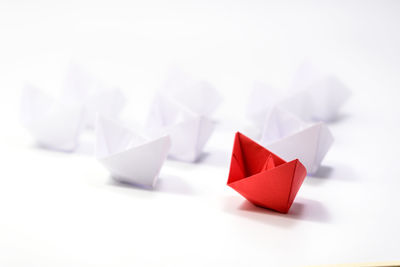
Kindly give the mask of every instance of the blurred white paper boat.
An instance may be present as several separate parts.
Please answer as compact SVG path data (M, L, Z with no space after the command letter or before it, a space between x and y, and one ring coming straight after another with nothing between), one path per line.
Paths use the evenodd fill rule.
M156 96L148 119L147 130L151 136L169 135L171 139L171 148L169 154L170 157L177 160L189 162L194 162L200 157L204 147L215 127L215 123L210 119L205 116L196 114L167 96L159 94L161 95Z
M267 84L262 83L258 82L255 82L252 89L249 100L246 107L246 117L250 119L256 126L259 130L263 129L265 123L265 119L268 112L272 107L281 101L282 96L284 93L273 87Z
M101 163L107 168L113 178L118 181L136 185L140 185L150 187L154 186L162 166L167 156L170 146L170 137L164 136L154 139L147 139L136 134L113 121L99 116L96 123L96 156Z
M124 106L125 101L125 97L119 89L105 86L90 75L75 65L71 63L63 89L60 98L54 99L46 95L38 89L28 84L23 88L22 95L22 105L21 109L22 121L24 125L34 137L39 145L46 148L63 151L72 151L76 149L78 145L78 140L84 126L91 128L94 126L95 118L97 113L107 116L111 118L116 118Z
M161 89L162 93L193 112L198 115L209 116L218 108L222 101L222 97L213 85L206 81L195 80L179 69L174 69L169 72L169 76Z
M277 106L292 113L306 121L322 121L327 122L336 119L339 111L342 106L351 95L350 91L336 76L321 74L309 64L303 64L298 70L288 91L283 93L282 90L278 90L268 85L260 83L255 84L253 88L253 92L247 107L247 116L255 122L259 127L266 113L272 106Z
M150 110L147 125L147 129L150 135L157 136L163 134L168 134L171 138L172 145L169 156L174 159L189 162L195 162L201 155L204 147L211 135L216 125L209 117L215 110L221 102L221 97L213 86L206 82L202 81L196 81L190 78L182 72L175 70L169 77L163 88L156 95Z
M262 135L261 142L264 146L284 159L288 161L299 159L306 168L308 174L315 174L317 171L323 159L333 143L333 138L331 133L327 126L323 123L317 123L310 126L303 122L292 114L286 111L276 107L269 110L266 116L266 120Z
M39 145L45 148L63 151L73 151L77 146L79 136L83 127L83 107L72 102L60 102L46 95L39 89L28 84L24 86L22 93L21 118L23 124L31 134Z
M97 113L110 118L117 119L125 105L126 101L124 94L119 88L108 86L77 65L75 64L70 64L64 89L62 98L79 103L85 108L85 125L89 128L94 128Z
M293 93L293 96L286 99L282 104L283 107L307 121L331 121L337 118L340 109L350 96L351 94L350 90L334 75L322 73L309 63L303 63L295 74L289 93Z

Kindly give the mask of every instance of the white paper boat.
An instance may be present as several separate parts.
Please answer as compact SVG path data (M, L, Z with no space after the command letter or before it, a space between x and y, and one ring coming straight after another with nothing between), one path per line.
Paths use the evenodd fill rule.
M121 126L117 123L111 120L99 116L96 125L96 156L101 163L107 168L113 178L118 181L136 185L140 185L150 187L154 186L162 166L167 156L170 146L170 139L168 135L153 139L144 138Z
M260 130L262 130L264 126L266 116L268 112L275 104L280 102L284 93L270 85L258 82L255 82L252 89L249 100L246 107L246 117L250 119L258 128Z
M206 81L195 80L179 69L174 69L170 71L167 79L160 90L163 95L167 96L196 114L206 116L210 116L218 107L221 103L222 97L213 85Z
M323 123L317 123L309 126L287 111L274 107L267 113L265 126L263 130L262 137L260 142L268 149L275 153L287 161L298 159L306 168L308 174L315 174L317 171L323 159L333 143L333 137L327 126Z
M351 94L350 90L335 76L330 74L324 74L317 70L315 67L308 63L304 63L298 70L293 80L289 93L294 95L281 103L282 107L296 114L304 120L323 121L331 121L336 118L340 109L350 96Z
M126 101L124 94L119 88L106 85L86 71L75 64L70 64L64 89L62 99L79 103L85 108L85 125L89 128L93 128L96 120L96 115L100 114L109 118L117 119L125 105Z
M171 139L171 148L169 154L170 157L177 160L189 162L195 162L201 155L204 147L215 127L215 123L210 119L205 116L196 114L170 97L159 93L155 98L149 117L147 126L147 130L151 136L169 135Z
M247 116L255 122L259 127L266 113L272 106L276 106L286 110L306 121L331 121L337 118L338 113L343 104L344 104L351 94L350 90L335 76L322 74L317 71L309 64L304 64L298 71L295 76L292 84L287 92L276 89L269 85L258 83L254 85L253 92L247 107Z
M21 118L23 124L31 134L39 145L46 148L63 151L73 151L77 146L79 136L83 127L83 107L72 102L60 102L48 96L38 89L28 84L24 86L22 93Z
M216 110L221 101L221 97L215 88L207 82L194 80L181 71L175 69L170 75L163 87L156 95L150 110L147 126L149 134L156 136L163 134L170 135L172 144L169 156L174 159L189 162L195 162L201 155L204 147L211 135L215 127L215 123L208 117Z

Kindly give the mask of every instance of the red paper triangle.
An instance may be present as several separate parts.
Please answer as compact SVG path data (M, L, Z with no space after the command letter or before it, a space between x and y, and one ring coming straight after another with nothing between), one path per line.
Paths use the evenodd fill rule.
M291 206L298 191L306 176L306 169L298 159L288 162L285 161L244 135L238 132L235 137L230 170L227 184L255 205L275 210L283 213L287 213Z

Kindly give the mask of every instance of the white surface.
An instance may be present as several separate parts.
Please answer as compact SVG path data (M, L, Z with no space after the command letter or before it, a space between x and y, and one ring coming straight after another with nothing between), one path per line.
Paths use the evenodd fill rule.
M266 3L262 1L204 1L193 3L175 1L136 3L115 1L111 3L82 1L44 2L1 1L0 6L0 113L1 125L0 138L2 173L0 180L0 265L9 266L216 266L300 266L312 264L394 260L399 258L400 222L399 198L400 170L398 162L400 110L399 99L400 38L399 23L400 3L395 1L348 1L342 3L324 2ZM87 155L87 145L82 143L79 154L66 154L37 149L18 121L19 91L25 79L51 91L61 82L71 56L112 84L119 84L129 96L129 108L124 112L125 118L144 119L154 91L162 80L160 75L170 63L178 65L188 72L210 81L224 94L225 102L217 112L221 122L206 148L207 154L199 165L167 161L155 190L149 191L117 185L112 182L107 171L92 157ZM306 56L322 68L338 75L353 92L352 98L345 106L338 120L330 125L335 142L318 177L307 177L288 216L253 207L226 185L230 155L235 131L249 132L242 122L246 98L254 80L269 82L274 86L287 85L293 72Z

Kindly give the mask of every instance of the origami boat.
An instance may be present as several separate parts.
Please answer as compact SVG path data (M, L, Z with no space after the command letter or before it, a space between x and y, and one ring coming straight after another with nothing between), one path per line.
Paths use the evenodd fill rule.
M238 132L236 133L232 155L229 177L227 183L231 187L252 203L257 206L268 208L283 213L288 212L306 176L306 169L298 159L287 162L249 138Z
M170 70L167 78L162 87L161 92L192 111L196 114L206 116L210 116L218 107L222 101L222 97L214 86L207 81L194 79L180 69L175 68Z
M148 120L147 129L149 134L154 136L165 135L169 135L171 139L171 148L169 153L169 157L178 160L188 162L195 162L201 155L205 145L215 128L215 123L206 116L197 114L185 106L176 101L172 98L164 95L157 95Z
M305 121L323 121L325 122L335 120L338 116L340 109L350 97L351 92L336 76L328 74L321 73L314 67L310 64L303 64L298 70L294 77L291 85L283 95L282 90L263 83L255 83L246 109L246 116L258 126L262 127L263 120L265 115L272 106L277 106L296 115Z
M31 85L26 84L23 89L22 93L21 116L22 123L30 133L38 144L44 148L62 151L72 151L77 147L78 139L84 124L83 117L84 111L82 107L71 102L61 102L46 95L39 89Z
M308 174L315 174L318 170L322 161L333 143L334 139L328 127L322 122L310 125L305 123L291 113L279 108L275 107L270 109L266 117L265 124L260 143L271 151L279 155L284 159L288 161L298 158L305 166Z
M340 79L336 76L328 73L324 73L309 62L304 62L298 69L293 78L289 91L292 97L290 97L281 103L282 107L295 114L306 121L323 121L325 122L334 120L338 115L340 109L351 96L351 92Z
M29 84L24 85L22 93L21 118L23 124L31 134L39 145L45 148L54 150L71 152L75 150L78 145L79 137L84 127L93 128L97 113L113 118L118 116L125 103L125 98L122 92L117 88L106 86L75 65L71 64L64 84L64 88L61 92L60 97L56 99L50 97L37 88Z
M154 136L165 134L170 135L172 145L169 153L169 157L177 160L188 162L194 162L198 160L202 154L204 147L215 128L215 123L210 118L211 113L215 111L221 101L221 97L216 89L209 83L205 81L198 81L193 79L181 71L175 69L171 73L159 92L155 96L153 103L151 107L147 125L148 134Z
M170 145L170 139L167 135L151 140L138 135L111 120L99 116L96 123L96 157L109 171L115 180L135 185L140 185L150 187L154 186L162 166L167 156Z
M87 128L94 129L97 113L108 118L118 118L118 117L125 105L126 101L125 96L120 88L108 85L96 78L78 65L71 63L68 70L62 97L75 103L79 103L84 107L85 113L85 125Z

